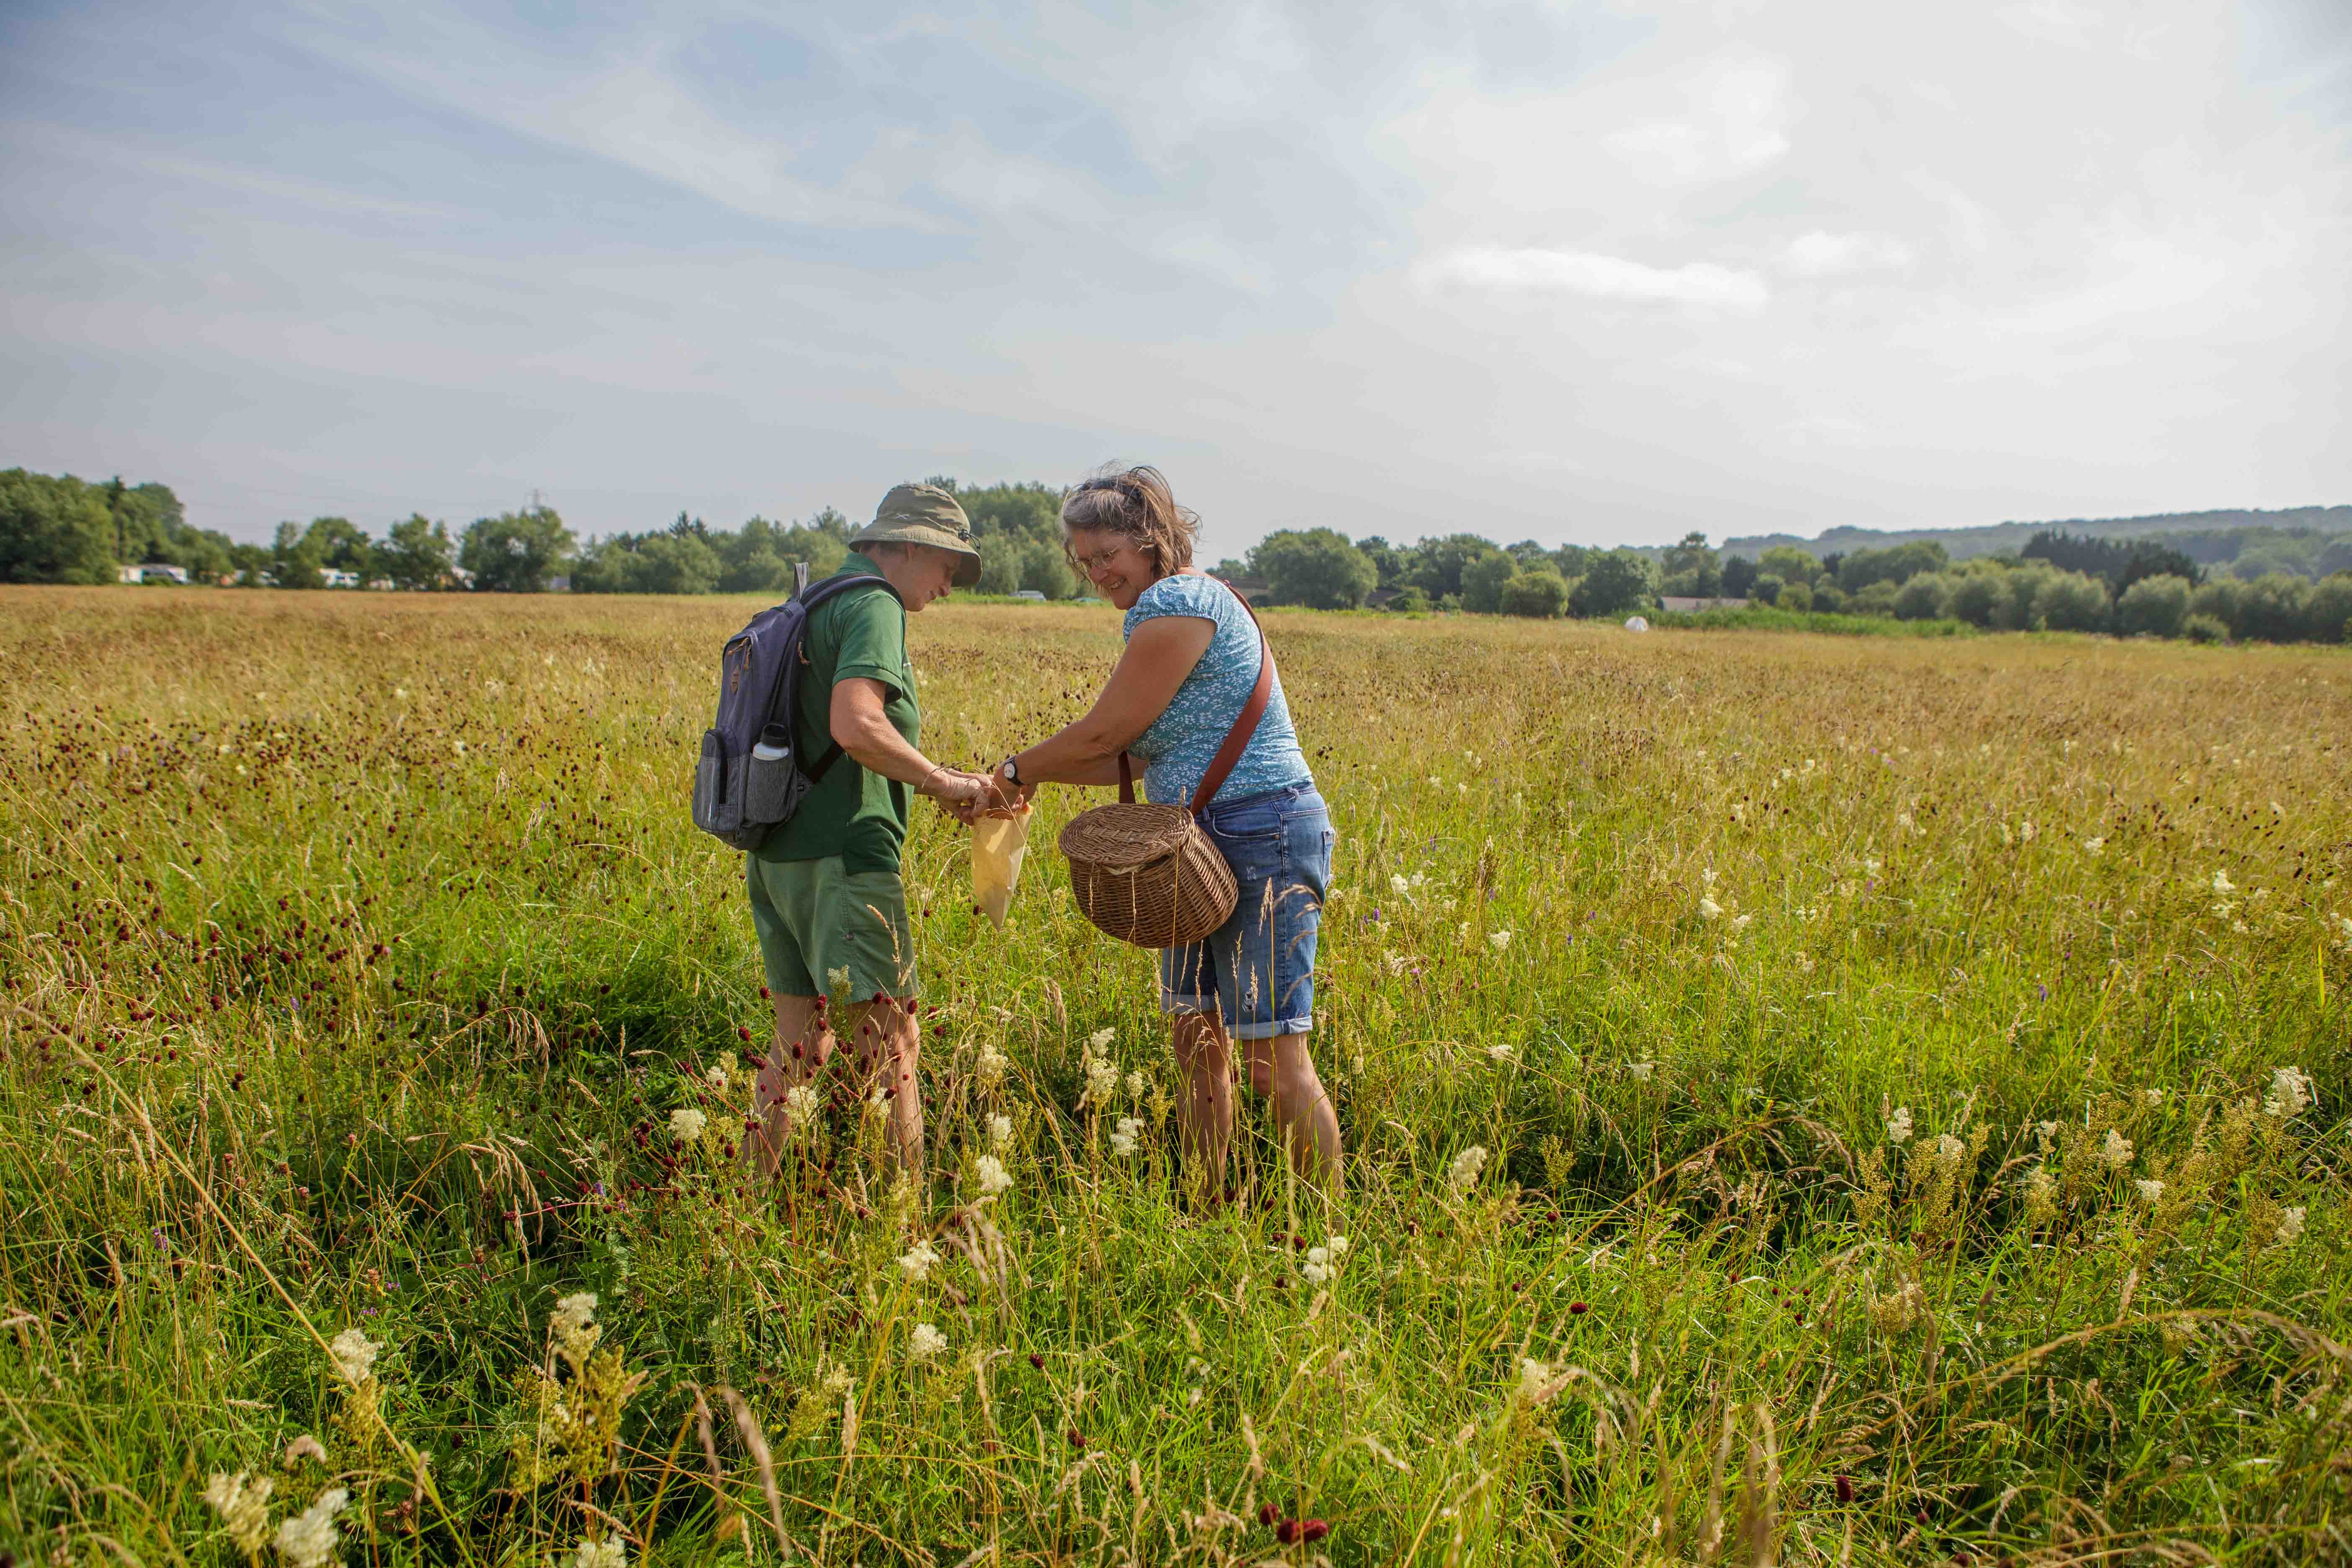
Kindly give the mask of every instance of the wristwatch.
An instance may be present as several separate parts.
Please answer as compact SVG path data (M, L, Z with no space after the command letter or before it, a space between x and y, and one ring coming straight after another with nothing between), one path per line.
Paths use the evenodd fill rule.
M1007 757L1000 766L999 772L1002 776L1016 787L1020 787L1024 782L1020 777L1017 767L1017 754Z

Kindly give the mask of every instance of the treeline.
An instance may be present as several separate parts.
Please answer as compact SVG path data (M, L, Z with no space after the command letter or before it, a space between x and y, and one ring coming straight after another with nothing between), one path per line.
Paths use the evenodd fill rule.
M16 468L0 472L0 582L93 584L116 581L125 567L177 566L194 582L219 585L298 588L372 585L419 590L461 588L524 592L545 589L573 554L574 538L553 510L540 505L472 521L454 539L446 524L416 515L392 525L381 541L341 516L281 522L268 546L236 542L221 531L191 527L173 489L163 484L89 483L71 476L45 476Z

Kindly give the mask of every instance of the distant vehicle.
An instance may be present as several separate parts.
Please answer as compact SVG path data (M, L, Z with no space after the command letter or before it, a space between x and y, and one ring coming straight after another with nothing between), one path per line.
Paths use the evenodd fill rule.
M1045 595L1040 591L1025 589L1015 590L1013 596L1021 600L1041 603L1046 602Z

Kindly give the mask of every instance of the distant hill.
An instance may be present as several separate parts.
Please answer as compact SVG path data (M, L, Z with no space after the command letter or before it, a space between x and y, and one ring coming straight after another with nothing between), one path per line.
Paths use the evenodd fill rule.
M2061 530L2077 536L2116 538L2157 534L2201 536L2194 542L2177 541L2192 557L2207 563L2234 560L2242 546L2265 539L2352 533L2352 504L2263 510L2241 509L2109 519L2015 521L1958 529L1875 530L1850 527L1832 528L1810 540L1786 532L1729 539L1721 547L1725 554L1753 558L1775 545L1792 545L1818 555L1922 541L1940 542L1954 561L2019 550L2043 530Z

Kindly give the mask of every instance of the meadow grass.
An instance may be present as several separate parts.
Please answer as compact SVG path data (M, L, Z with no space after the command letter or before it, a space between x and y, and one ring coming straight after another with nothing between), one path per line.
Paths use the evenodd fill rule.
M0 589L0 1552L54 1563L2039 1563L2346 1561L2352 1388L2343 1143L2352 942L2352 657L2326 648L2216 648L2012 635L1923 641L1269 613L1287 691L1340 837L1319 962L1316 1053L1347 1138L1346 1196L1332 1204L1286 1179L1261 1105L1244 1111L1244 1205L1211 1211L1185 1200L1151 957L1101 939L1073 910L1053 835L1085 796L1048 787L1009 929L973 917L961 835L927 812L908 849L923 975L929 1182L894 1183L876 1122L838 1097L773 1183L751 1174L739 1144L767 1018L737 858L690 827L685 800L719 648L749 602ZM984 763L1081 710L1118 649L1113 611L942 605L911 623L932 755ZM1094 1054L1122 1074L1113 1103L1078 1107ZM1134 1154L1113 1152L1116 1116L1142 1123Z

